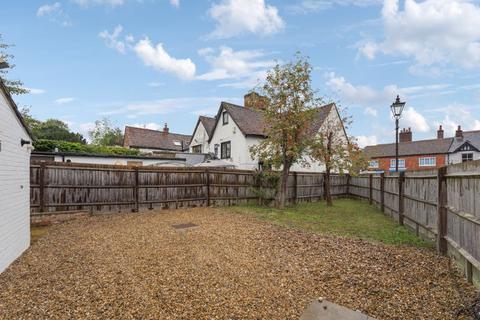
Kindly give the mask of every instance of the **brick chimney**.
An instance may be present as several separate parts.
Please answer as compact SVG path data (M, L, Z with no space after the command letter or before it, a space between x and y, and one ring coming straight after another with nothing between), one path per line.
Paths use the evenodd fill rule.
M164 124L163 132L164 134L168 134L169 133L169 129L167 123Z
M439 127L437 131L437 139L443 139L444 137L444 131L441 124L440 126L439 124Z
M459 139L462 139L463 137L463 130L462 130L460 125L459 124L458 128L455 133L455 137Z
M253 91L249 93L244 95L244 106L245 108L260 109L266 104L266 98L262 96L257 93Z
M410 127L407 129L402 129L399 134L399 142L411 142L412 140L412 132Z

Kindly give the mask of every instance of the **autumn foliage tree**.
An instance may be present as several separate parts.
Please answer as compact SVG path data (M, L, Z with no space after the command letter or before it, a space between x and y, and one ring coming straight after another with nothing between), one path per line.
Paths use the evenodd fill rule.
M347 138L345 129L350 122L349 117L345 116L341 116L339 111L336 108L325 120L319 132L313 136L311 140L309 156L313 159L325 165L324 182L324 196L326 203L330 206L333 204L331 190L331 174L335 172L341 174L349 173L350 174L356 174L366 166L366 160L363 153L358 146L353 137Z
M308 132L314 115L314 108L320 104L320 100L316 98L311 86L311 75L312 67L307 59L297 54L295 61L283 65L277 64L267 75L265 83L258 90L261 95L255 97L263 100L253 104L262 115L266 126L265 132L266 138L256 145L250 148L252 157L256 157L282 171L276 195L276 207L284 208L287 198L287 182L291 167L296 163L303 162L305 152L309 146Z

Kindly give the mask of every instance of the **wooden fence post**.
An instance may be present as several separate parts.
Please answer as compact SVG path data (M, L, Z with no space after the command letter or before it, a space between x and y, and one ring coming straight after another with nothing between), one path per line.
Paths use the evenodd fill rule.
M351 177L350 174L347 174L346 177L346 193L345 191L347 198L350 194L350 181Z
M294 184L293 189L294 187L294 204L296 205L298 202L298 189L297 191L298 181L297 172L293 172L294 178Z
M447 211L446 207L447 203L447 188L446 177L445 177L447 169L446 167L440 167L437 172L437 253L444 255L447 253L447 242L445 237L447 230Z
M134 211L137 212L139 211L139 171L138 167L135 167L134 169L135 183L134 188L135 206Z
M384 198L385 200L385 181L384 177L385 175L386 174L382 173L380 175L380 198L381 210L384 214L385 210L385 203Z
M373 201L373 174L369 174L369 204L372 205Z
M398 180L398 210L399 224L403 226L404 224L404 191L405 171L404 173L403 171L399 173Z
M41 212L45 212L45 179L46 165L45 163L41 163L39 171L39 211Z
M209 207L210 205L210 173L208 169L207 168L205 172L206 174L206 206Z

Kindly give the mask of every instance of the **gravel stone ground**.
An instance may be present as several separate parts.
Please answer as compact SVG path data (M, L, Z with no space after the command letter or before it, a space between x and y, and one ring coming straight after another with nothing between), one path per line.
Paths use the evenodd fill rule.
M451 319L463 300L456 288L466 292L467 298L472 298L475 290L459 277L452 277L447 258L437 257L432 250L409 247L398 247L339 237L328 237L280 227L243 215L228 213L226 209L197 208L156 213L122 214L94 217L54 226L0 277L0 319L298 319L304 308L315 298L322 297L353 309L358 309L378 319ZM190 230L176 231L171 224L193 223L200 226Z

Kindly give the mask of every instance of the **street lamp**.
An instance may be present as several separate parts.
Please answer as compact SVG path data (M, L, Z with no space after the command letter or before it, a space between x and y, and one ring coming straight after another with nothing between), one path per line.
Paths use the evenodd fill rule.
M402 101L401 103L400 98L398 94L396 100L390 107L394 118L395 118L396 130L396 150L395 157L396 155L395 162L395 171L398 172L398 163L399 157L398 153L399 134L398 136L399 124L399 120L401 116L403 110L406 103Z

